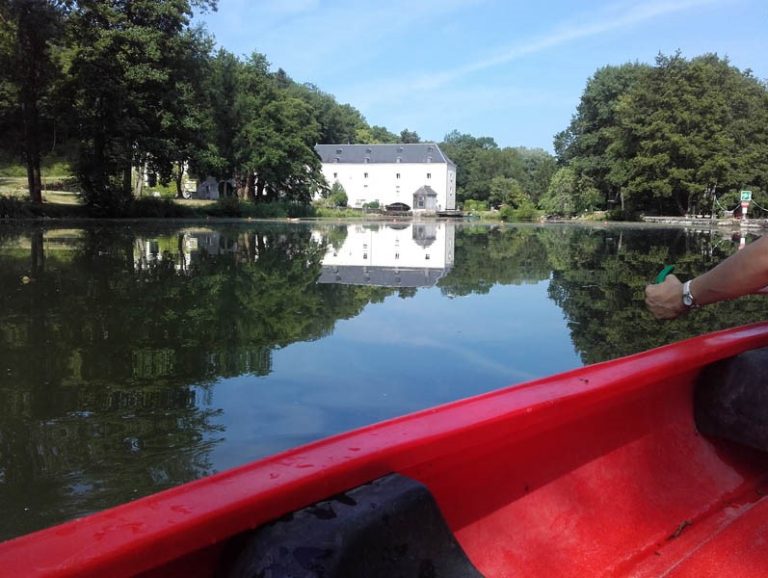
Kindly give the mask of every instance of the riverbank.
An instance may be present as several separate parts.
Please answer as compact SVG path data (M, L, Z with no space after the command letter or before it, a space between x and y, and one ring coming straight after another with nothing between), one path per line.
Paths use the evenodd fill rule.
M716 219L701 217L652 216L643 217L643 222L655 224L674 225L697 228L714 228L741 229L746 228L752 230L759 230L768 229L768 219L749 219L723 218Z

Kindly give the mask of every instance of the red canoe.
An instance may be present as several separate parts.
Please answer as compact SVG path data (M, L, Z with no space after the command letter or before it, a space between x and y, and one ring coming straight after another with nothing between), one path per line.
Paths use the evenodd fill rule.
M17 578L40 576L217 576L232 570L233 560L261 555L261 576L279 576L277 558L291 548L306 572L282 575L324 575L312 561L337 555L311 542L348 544L370 562L384 551L390 563L400 558L416 561L419 571L400 575L580 577L606 576L749 577L768 575L768 454L742 444L701 434L694 421L693 392L706 366L768 345L768 323L719 332L431 409L326 439L109 510L0 544L0 575ZM363 528L366 539L344 537L338 522L328 538L292 525L311 519L342 519L341 511L366 502L366 512L396 512L380 516L391 530L377 553L377 531ZM434 498L436 511L399 512L413 508L412 485ZM252 536L247 531L268 524L266 542L277 543L277 554L262 551L261 530ZM377 499L405 479L405 490L395 488L394 509ZM411 545L418 535L449 541L448 545ZM458 570L437 568L450 557L466 564ZM290 548L279 546L282 538L292 542Z

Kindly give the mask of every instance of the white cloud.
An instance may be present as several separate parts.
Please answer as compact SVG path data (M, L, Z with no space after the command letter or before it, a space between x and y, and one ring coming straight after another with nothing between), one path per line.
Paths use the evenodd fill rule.
M624 3L613 5L602 18L591 21L585 21L584 17L577 20L559 24L549 33L520 43L502 48L487 56L462 65L436 73L423 74L411 77L408 81L395 83L390 81L377 83L398 86L400 90L386 94L379 92L374 93L390 98L396 97L397 92L404 93L435 90L473 73L500 66L527 56L567 44L577 40L596 36L630 27L668 14L690 10L702 6L719 2L721 0L681 0L679 1L636 2L631 4Z

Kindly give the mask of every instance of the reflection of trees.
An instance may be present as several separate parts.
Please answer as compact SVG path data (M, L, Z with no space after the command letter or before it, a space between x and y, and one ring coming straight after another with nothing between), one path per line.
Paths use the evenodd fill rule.
M459 296L474 293L486 293L496 284L510 284L533 283L547 279L550 271L546 252L537 235L537 228L490 228L480 226L456 228L454 267L438 284L444 295Z
M0 256L0 482L0 537L39 527L198 477L210 471L209 450L225 434L217 429L210 395L217 378L245 374L265 375L271 371L272 351L295 342L318 339L332 331L337 320L355 317L368 304L390 296L413 297L417 290L316 283L327 244L343 240L347 228L331 225L314 234L307 227L282 227L260 224L257 228L218 230L210 245L186 261L182 254L189 233L115 228L92 229L71 237L73 245L66 251L52 251L40 233L6 233ZM707 307L681 320L663 324L652 319L643 306L643 288L664 263L675 263L682 278L701 272L735 249L734 243L680 230L590 229L571 227L457 227L454 269L438 282L443 294L451 297L487 292L496 284L534 283L549 280L549 296L563 309L576 348L587 363L624 355L709 330L764 318L765 302L760 298ZM136 237L156 239L164 258L135 266ZM37 509L26 511L33 493Z
M124 228L87 230L67 254L43 253L42 235L26 235L26 249L3 253L0 280L0 328L0 466L0 538L39 527L200 477L210 472L209 451L222 434L213 423L217 410L210 405L211 385L217 378L248 373L263 375L270 371L272 351L296 341L316 339L331 332L337 319L355 316L368 302L384 299L392 290L316 284L325 248L312 239L308 228L227 231L227 251L215 256L201 252L187 270L177 268L180 259L173 254L140 269L134 266L135 234ZM158 244L168 252L180 246L181 232ZM25 510L34 494L36 510Z
M563 310L569 325L573 342L585 363L593 363L626 355L710 331L751 322L764 318L766 309L765 301L760 298L751 298L704 308L673 322L658 322L646 310L644 304L644 288L655 276L664 264L674 263L681 278L693 277L711 267L736 248L730 243L722 243L708 233L694 233L681 230L591 229L542 229L540 237L546 248L553 271L549 294Z
M564 312L574 345L586 364L630 354L705 332L764 319L766 310L765 297L755 297L704 308L673 322L657 322L647 312L644 305L644 287L665 264L674 263L681 278L687 278L703 272L737 249L736 243L715 233L698 233L677 229L656 229L613 227L603 229L565 226L514 228L490 228L478 226L457 228L455 263L453 270L438 283L445 295L454 296L488 292L495 284L518 284L551 279L548 290L550 296Z

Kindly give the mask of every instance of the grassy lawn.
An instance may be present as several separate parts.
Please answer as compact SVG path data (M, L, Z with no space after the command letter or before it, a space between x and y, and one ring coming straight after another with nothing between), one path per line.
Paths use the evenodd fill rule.
M43 194L43 198L44 202L49 203L67 205L76 205L80 204L80 197L78 193L71 191L59 190L61 184L72 178L67 176L57 177L44 177L43 182L44 187ZM29 196L26 177L6 177L0 176L0 195L13 197L25 200L29 199ZM47 190L50 185L56 185L54 190Z
M212 200L202 199L174 199L174 202L182 206L188 207L193 209L210 207L216 204L216 201Z

